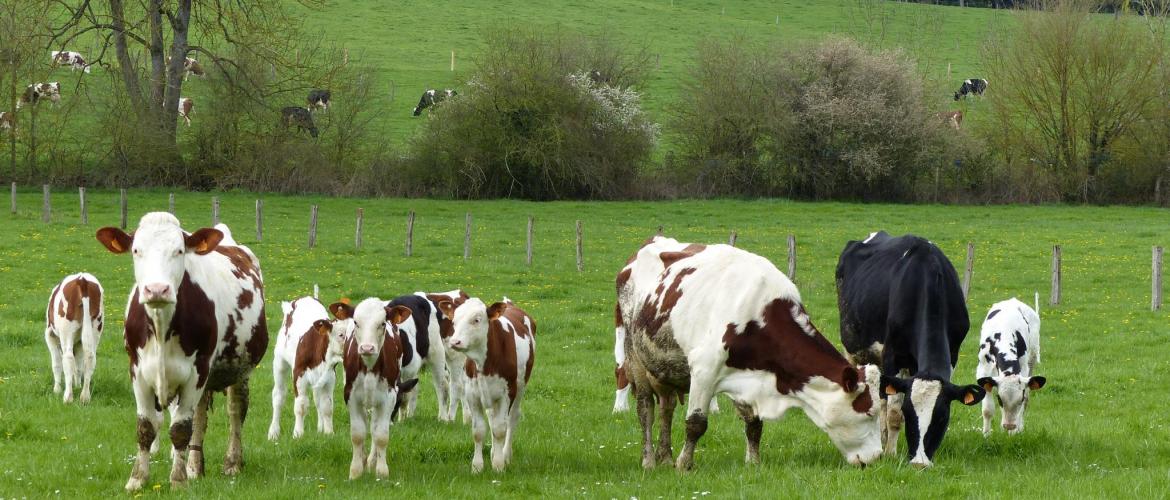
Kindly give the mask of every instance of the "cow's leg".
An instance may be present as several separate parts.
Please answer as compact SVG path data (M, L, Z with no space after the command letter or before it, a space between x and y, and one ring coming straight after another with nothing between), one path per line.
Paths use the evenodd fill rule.
M362 402L362 397L358 394L354 394L350 399L347 404L349 412L351 433L352 453L351 463L349 473L349 480L356 479L362 475L364 471L364 443L367 430L366 419L366 414Z
M417 385L406 393L407 402L405 406L404 404L403 419L410 418L414 416L416 410L417 398L419 392L419 388Z
M249 388L249 380L245 377L234 385L228 387L227 391L229 423L229 441L223 469L225 475L234 476L238 474L243 465L242 448L242 429L245 421L248 408Z
M668 465L673 462L672 437L672 422L673 416L678 400L678 395L672 391L668 391L659 398L658 416L660 427L658 432L659 438L655 454L655 462L659 465Z
M493 469L497 472L502 472L506 467L505 444L509 422L509 418L508 411L510 403L505 395L492 401L488 417L492 435L492 441L491 454Z
M522 390L518 395L512 406L508 412L507 431L504 446L504 458L505 464L510 464L512 455L512 449L514 437L521 415L521 400L523 393Z
M431 339L430 351L428 355L427 361L431 368L432 382L435 390L437 401L438 414L437 418L441 421L451 421L445 415L445 410L447 406L448 390L448 382L446 360L443 346L437 342L438 338L437 336Z
M277 358L273 360L273 375L274 383L272 393L272 417L268 433L268 439L274 441L279 438L281 428L280 421L281 413L287 388L288 377L290 371L285 363L281 359Z
M371 462L367 466L375 470L376 478L387 478L389 474L386 454L389 440L391 424L391 416L396 400L395 396L383 395L380 402L376 405L371 418L373 441L373 446L371 452Z
M647 384L634 384L636 408L642 432L642 466L646 469L652 469L656 464L653 445L653 429L655 406L655 395Z
M213 395L212 391L205 390L196 407L193 418L193 427L189 447L187 466L187 473L190 478L197 478L205 475L203 447L204 438L207 426L207 412Z
M445 353L448 381L448 388L447 407L443 409L446 413L447 421L455 421L460 404L462 401L466 376L463 370L463 362L460 355L453 350ZM466 404L463 404L464 410L464 414L466 417Z
M309 394L310 386L307 377L302 376L293 381L295 395L293 404L294 412L294 423L293 438L296 439L302 437L304 433L304 420L308 409L309 401Z
M155 408L156 400L153 389L139 376L134 379L132 383L135 397L137 420L137 436L138 450L129 480L125 485L125 489L130 492L138 491L149 479L149 468L152 445L156 441L159 419L155 415L159 413Z
M64 390L63 399L65 403L70 403L73 399L73 389L78 373L74 352L75 344L74 339L75 333L67 332L72 328L72 324L61 332L60 341L60 346L62 353L62 363L64 383Z
M905 396L901 393L888 396L885 403L885 420L886 440L884 444L884 455L889 456L896 456L901 429L904 421L904 416L902 410L903 401Z
M692 373L689 394L686 422L686 443L676 462L676 468L683 471L692 469L694 464L693 455L697 442L707 430L708 418L708 411L711 401L715 395L714 391L716 370L692 369Z
M762 419L747 405L736 404L736 408L738 413L743 420L745 425L746 449L745 458L745 462L749 464L760 464L759 450L759 446L762 433Z
M324 376L318 387L314 388L314 393L316 400L318 424L318 431L327 435L332 435L334 431L332 422L333 414L333 393L335 382L335 376L333 372L329 370Z
M990 436L992 432L992 421L995 408L995 404L994 399L991 394L987 394L983 399L982 404L982 414L983 426L982 430L984 437Z
M465 395L468 405L465 409L465 415L469 414L472 422L473 444L473 454L471 468L473 473L478 473L482 471L483 467L483 442L487 429L487 417L484 412L478 392L469 387Z
M188 479L186 462L189 446L193 432L193 421L196 407L202 397L203 390L196 387L196 380L186 381L179 389L177 399L170 409L171 417L170 437L172 444L172 467L170 475L170 481L173 488L182 487L186 485Z
M62 389L62 377L63 373L61 348L56 336L54 335L51 327L46 327L45 334L45 339L50 355L54 381L53 390L54 394L59 394Z

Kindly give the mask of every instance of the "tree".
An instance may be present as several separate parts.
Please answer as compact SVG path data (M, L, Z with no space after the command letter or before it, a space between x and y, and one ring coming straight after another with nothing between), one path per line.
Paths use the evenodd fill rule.
M42 42L38 40L38 26L45 7L44 2L25 0L0 0L0 83L0 95L6 95L4 101L4 111L12 113L17 124L4 139L7 143L9 171L14 180L17 176L17 136L24 133L24 119L15 115L17 98L24 92L34 64L40 61L38 47ZM30 158L28 177L31 177L34 159Z

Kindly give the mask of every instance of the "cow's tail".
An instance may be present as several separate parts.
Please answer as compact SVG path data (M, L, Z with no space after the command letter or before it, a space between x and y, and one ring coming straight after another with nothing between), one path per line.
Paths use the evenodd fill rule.
M94 353L96 356L97 339L97 335L91 311L90 300L91 295L97 291L96 283L92 283L82 277L79 281L81 292L81 337L84 353Z

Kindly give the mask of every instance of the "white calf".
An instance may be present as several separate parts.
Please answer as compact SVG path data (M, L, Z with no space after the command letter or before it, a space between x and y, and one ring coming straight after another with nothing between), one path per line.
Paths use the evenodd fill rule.
M1024 412L1028 404L1030 392L1042 388L1046 382L1046 377L1033 375L1036 365L1040 360L1040 320L1038 312L1038 293L1035 299L1035 310L1015 298L996 303L991 308L982 326L977 374L978 382L990 395L994 388L999 390L997 398L1002 406L1001 425L1010 434L1021 432L1024 427ZM983 399L983 435L988 436L992 431L991 423L996 402L990 396Z
M61 382L64 377L64 403L72 402L74 384L82 384L79 402L88 403L91 397L91 384L96 364L96 351L102 333L104 313L102 286L92 274L79 273L65 277L52 291L46 313L45 340L50 353L54 379L54 393L61 393ZM78 345L81 349L82 365L79 371L75 361L75 349Z
M275 344L273 368L274 384L272 395L273 415L268 434L269 440L276 440L280 433L280 416L289 379L291 375L294 398L294 411L295 419L293 438L300 438L304 433L304 419L308 409L309 401L308 392L312 389L317 411L317 431L326 434L332 434L333 392L335 385L335 368L341 361L345 327L341 321L331 322L325 307L314 297L303 297L290 302L281 302L284 319Z

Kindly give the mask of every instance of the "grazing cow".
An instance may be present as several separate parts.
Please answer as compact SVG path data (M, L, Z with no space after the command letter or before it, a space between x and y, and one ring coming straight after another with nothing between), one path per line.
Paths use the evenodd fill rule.
M8 130L13 129L15 125L12 113L4 112L0 111L0 130Z
M126 310L125 341L137 410L138 452L126 490L137 491L148 481L151 449L162 422L162 409L170 407L173 466L170 475L171 486L183 486L188 478L203 475L203 439L207 423L207 412L213 392L227 391L230 434L223 470L226 475L237 475L243 465L241 435L248 406L249 375L260 362L268 346L262 274L257 259L250 249L235 242L227 226L222 224L188 233L182 229L178 219L165 211L144 214L135 232L128 234L116 227L101 228L95 236L108 250L116 254L131 253L135 280Z
M317 412L317 431L328 435L332 435L333 391L335 384L335 367L342 361L342 347L347 331L346 324L330 321L326 307L313 297L302 297L290 302L281 302L284 320L279 331L274 351L273 373L274 381L272 396L273 415L268 434L269 440L276 440L280 433L280 414L290 375L292 380L295 419L293 438L300 438L304 433L304 420L309 404L308 391L312 389Z
M344 397L349 411L353 452L349 474L351 480L360 477L366 469L373 469L379 479L389 475L386 454L392 417L400 393L412 389L417 380L401 381L400 366L403 354L396 325L409 319L411 309L401 306L387 306L378 298L367 298L352 309L353 333L346 342L343 362L346 378ZM364 451L364 444L368 433L373 437L368 457Z
M77 52L69 51L51 51L51 60L54 67L61 65L69 65L71 68L71 72L80 69L87 73L91 72L90 68L81 54Z
M28 85L25 91L18 99L16 105L17 111L26 105L35 104L39 103L41 99L49 99L51 107L60 101L60 87L59 82L50 82L48 83L36 83Z
M102 286L92 274L78 273L66 277L52 289L46 313L45 340L50 353L54 380L53 391L60 394L62 378L64 378L64 403L72 403L74 383L82 384L79 402L88 403L91 397L91 384L96 364L97 347L103 330L104 307ZM79 346L81 353L82 365L79 369L75 361L75 353Z
M473 473L480 473L484 466L482 448L485 431L490 427L492 438L491 456L493 470L502 472L511 459L512 447L521 413L521 403L533 368L536 326L532 318L508 299L486 306L479 298L470 298L456 309L451 301L441 301L438 307L454 321L454 334L447 340L448 347L465 354L467 358L464 368L468 377L465 412L471 414L472 420L474 448L471 466Z
M777 419L794 406L802 409L812 422L824 431L850 464L861 465L874 462L881 454L877 409L879 372L876 366L853 367L813 326L793 283L767 259L728 245L687 244L659 236L649 239L616 277L620 321L626 326L627 371L633 382L643 440L642 465L646 468L671 461L671 420L678 396L689 391L685 446L674 465L682 471L692 468L695 443L707 431L708 405L717 392L729 395L744 422L747 441L746 462L759 462L758 448L764 419ZM661 427L657 452L652 447L654 400L658 399Z
M470 423L470 415L464 393L467 378L464 368L467 358L463 353L445 347L445 343L454 333L453 318L445 313L438 307L440 302L445 301L451 302L453 309L457 308L468 300L469 296L459 288L448 292L434 293L416 292L416 295L426 298L430 304L434 315L430 320L431 328L437 327L440 339L438 343L443 347L447 377L448 395L446 399L447 408L440 408L439 420L444 421L454 421L460 404L462 402L464 423Z
M1022 432L1024 428L1024 413L1028 405L1030 392L1044 387L1047 378L1035 375L1035 366L1040 360L1040 335L1039 298L1038 293L1034 297L1035 309L1014 298L999 302L992 306L982 326L978 366L976 371L977 381L988 393L998 389L997 399L1002 407L1001 420L1002 427L1010 434ZM988 397L983 400L983 433L985 437L990 435L992 430L991 423L995 405L993 398Z
M318 130L314 123L312 116L309 110L303 107L290 106L281 109L281 120L282 124L286 129L290 126L295 125L300 130L307 130L313 138L318 138Z
M963 112L956 110L954 111L948 111L936 113L935 116L938 120L942 121L956 130L959 130L963 119Z
M422 95L419 102L413 110L413 116L420 116L423 110L429 107L437 105L441 102L458 95L456 91L451 89L446 89L439 91L432 89L427 89Z
M190 115L192 112L194 104L192 98L180 97L178 104L178 116L184 119L187 126L191 125Z
M887 455L896 454L898 436L905 418L909 463L918 468L928 467L946 432L950 416L950 403L957 400L972 406L984 397L984 390L977 385L955 386L950 381L962 342L970 327L964 298L954 267L939 248L925 239L910 235L895 238L882 231L870 235L865 241L849 241L840 257L836 273L842 342L854 361L860 363L880 363L882 370L884 448Z
M193 75L200 77L205 77L206 75L203 67L196 59L189 57L184 57L184 81L187 81L190 76ZM168 67L172 59L168 56L166 60Z
M316 109L322 109L327 111L330 105L331 93L329 90L314 89L309 92L307 98L307 106L310 111Z
M629 411L629 395L631 391L631 383L627 371L625 346L626 330L621 317L620 305L615 305L615 344L614 348L615 364L615 377L616 385L615 400L612 413L620 413ZM709 410L712 414L719 413L718 398L712 397Z
M988 85L988 81L985 79L974 78L965 80L958 91L954 95L954 100L957 101L970 95L976 95L982 97Z

